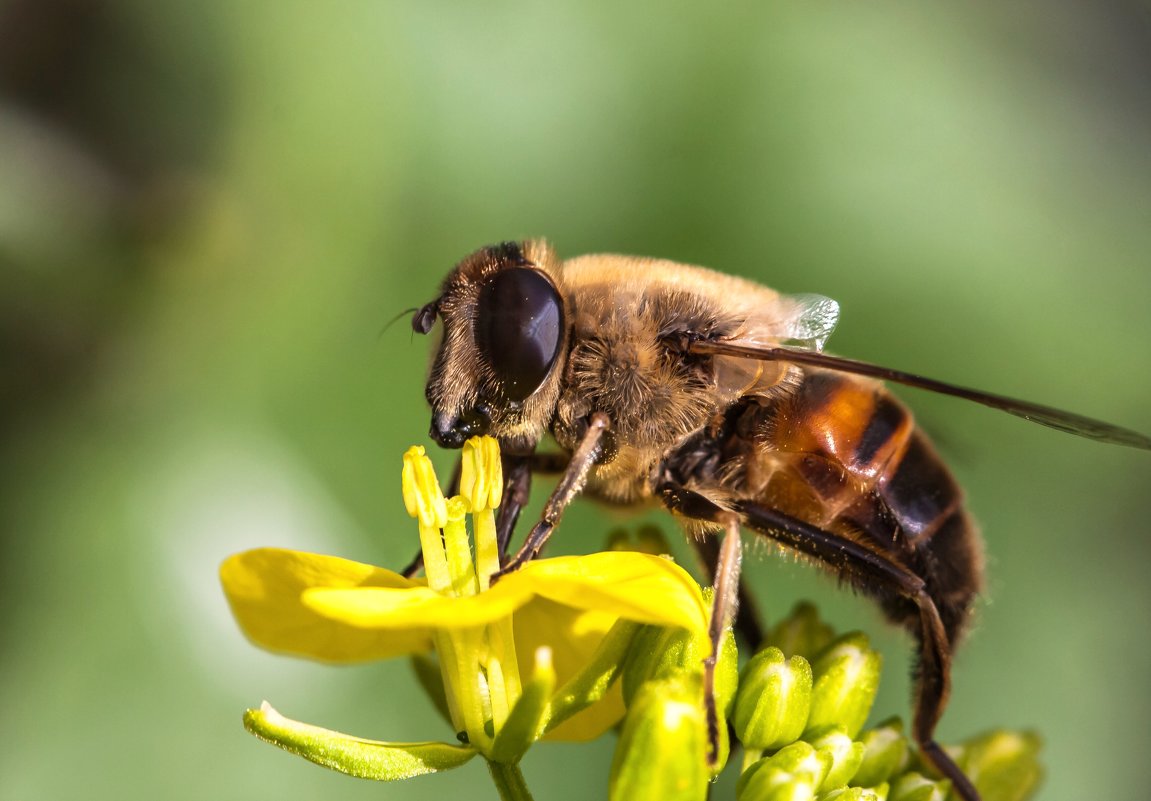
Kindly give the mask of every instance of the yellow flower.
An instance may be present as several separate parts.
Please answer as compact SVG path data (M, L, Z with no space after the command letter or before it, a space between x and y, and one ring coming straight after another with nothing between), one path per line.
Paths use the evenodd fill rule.
M436 651L453 726L465 735L470 746L493 762L516 762L530 743L546 732L558 739L591 739L613 725L624 713L618 690L608 693L631 635L638 623L682 628L704 635L708 612L697 583L671 560L647 554L620 551L533 561L491 586L489 578L499 568L493 511L502 494L498 448L491 438L475 438L464 449L461 485L466 495L444 500L422 447L410 449L404 458L404 492L407 509L418 520L427 580L411 580L390 571L335 557L268 548L233 555L221 567L221 580L237 621L251 641L269 650L332 662L356 662ZM473 552L464 523L470 511L476 538ZM248 715L259 724L260 712ZM531 667L521 676L520 664Z

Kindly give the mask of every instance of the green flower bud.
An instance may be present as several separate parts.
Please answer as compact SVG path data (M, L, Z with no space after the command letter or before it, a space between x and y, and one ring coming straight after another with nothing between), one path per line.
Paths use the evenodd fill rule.
M810 661L835 638L833 629L819 617L818 611L814 605L805 601L797 604L789 615L772 628L765 640L765 645L778 647L786 656L801 655Z
M733 718L734 729L746 747L764 750L777 749L798 739L806 727L810 709L813 680L812 671L808 661L800 655L787 660L780 648L770 647L754 655L741 673Z
M908 772L897 778L891 786L888 801L944 801L947 795L948 782L944 781L936 782L930 780L916 772Z
M840 730L832 728L808 740L820 753L827 752L831 758L831 767L819 789L823 792L843 787L852 781L863 759L864 747L863 742L856 742Z
M701 801L706 798L711 777L706 762L707 735L705 714L699 682L682 677L645 682L630 706L616 750L611 770L609 797L612 801Z
M685 629L654 626L644 626L637 633L630 648L623 670L622 689L625 704L630 705L634 696L647 681L666 678L682 673L701 676L703 672L703 661L711 652L710 639L704 634L694 635ZM729 628L724 635L716 668L716 684L717 708L724 719L730 715L739 681L738 652L733 632Z
M725 632L720 644L720 650L716 667L715 680L715 688L717 707L723 720L731 717L739 682L738 651L736 640L733 630L729 628Z
M811 801L831 768L831 756L827 753L821 753L806 742L795 742L770 757L760 759L744 772L737 783L736 794L737 801Z
M864 747L863 759L852 781L857 785L868 787L875 787L906 770L909 760L909 743L903 732L903 722L897 718L892 718L865 732L859 738Z
M852 787L840 788L820 795L817 801L887 801L887 785L875 788L866 787Z
M816 797L813 781L806 777L795 777L783 771L770 770L757 774L758 781L750 785L745 793L737 796L738 801L813 801Z
M528 749L543 733L547 724L551 698L556 686L556 675L550 649L542 647L537 650L532 674L522 688L522 692L503 725L496 735L489 757L490 761L512 764L518 762Z
M691 633L683 629L670 629L662 626L644 625L636 632L625 661L621 681L625 705L631 705L636 695L648 681L671 676L682 671L701 674L703 661L711 647L705 637L693 637Z
M965 773L978 788L985 801L1022 801L1033 793L1042 779L1043 771L1038 761L1038 753L1042 744L1037 734L1030 732L1014 732L998 730L990 732L966 741L959 750L957 763Z
M842 636L834 641L820 653L813 664L814 683L807 732L814 732L831 727L839 728L851 737L855 737L862 727L869 713L877 692L882 659L878 653L870 648L866 635L856 632Z
M693 634L685 629L644 626L636 633L623 668L622 689L625 705L630 708L649 683L672 679L694 681L701 689L705 659L711 652L710 640L706 634ZM724 634L715 674L716 707L719 717L719 746L714 771L716 776L724 768L730 753L730 739L725 721L730 716L738 683L738 654L733 632L729 629ZM705 702L701 692L698 701L702 706Z

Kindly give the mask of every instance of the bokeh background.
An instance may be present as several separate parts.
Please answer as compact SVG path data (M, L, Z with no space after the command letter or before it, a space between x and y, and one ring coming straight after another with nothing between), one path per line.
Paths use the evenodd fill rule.
M334 775L255 741L240 728L240 711L267 697L288 716L378 739L447 738L402 663L338 669L262 654L244 641L230 621L214 571L228 553L256 545L296 546L398 567L416 541L398 496L399 456L408 444L427 441L422 386L427 344L393 316L430 299L447 268L475 247L504 239L546 234L564 254L613 250L706 264L792 292L822 292L843 304L837 352L1151 429L1151 9L1139 0L852 4L253 2L150 3L142 0L0 0L0 799L494 798L482 766L386 787ZM1045 799L1145 799L1151 730L1151 639L1148 635L1151 455L1070 438L982 408L905 391L957 470L988 538L990 585L977 628L957 660L953 702L940 731L946 741L998 725L1038 729L1047 740ZM907 637L882 625L878 613L811 569L764 558L749 569L769 617L810 596L838 626L868 629L889 664L875 717L908 712ZM539 799L580 799L605 785L610 742L587 747L540 746L525 767ZM583 503L566 518L559 551L595 548L615 519Z

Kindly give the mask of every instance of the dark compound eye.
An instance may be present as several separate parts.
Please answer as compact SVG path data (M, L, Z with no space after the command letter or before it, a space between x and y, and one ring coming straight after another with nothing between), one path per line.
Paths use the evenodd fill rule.
M475 324L476 342L481 354L502 382L507 401L523 401L542 384L557 356L562 337L563 321L562 302L556 289L549 279L540 272L525 268L511 268L497 273L481 290Z

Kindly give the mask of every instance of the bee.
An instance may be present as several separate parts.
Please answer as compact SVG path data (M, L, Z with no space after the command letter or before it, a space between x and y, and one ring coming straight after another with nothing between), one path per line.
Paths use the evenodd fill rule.
M949 698L951 661L984 582L983 544L955 479L905 406L884 386L886 380L972 400L1048 426L1109 443L1151 449L1151 438L1089 418L824 353L823 348L839 317L837 303L817 295L783 295L751 281L672 261L601 254L561 260L543 239L485 246L462 260L447 276L436 299L414 312L412 328L421 335L444 323L425 389L432 411L430 435L441 447L458 448L472 435L494 435L506 453L507 488L498 526L504 553L535 471L561 471L561 478L518 553L504 560L503 574L538 554L573 498L582 493L616 505L661 504L677 516L714 564L715 590L711 635L714 645L736 610L742 527L820 564L878 603L889 619L909 631L917 643L913 733L925 757L967 801L980 798L974 786L934 740L934 730ZM708 692L710 741L718 740L714 701ZM560 455L536 450L546 433L555 439ZM714 659L705 662L705 687L714 687Z

